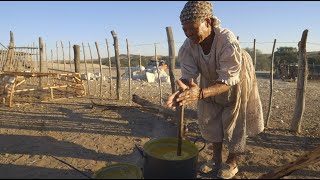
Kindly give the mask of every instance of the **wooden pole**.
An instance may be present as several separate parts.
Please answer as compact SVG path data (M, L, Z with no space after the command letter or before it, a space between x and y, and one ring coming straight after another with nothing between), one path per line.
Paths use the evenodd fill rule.
M27 56L26 58L27 51L26 53L27 49L23 49L22 51L23 55L23 59L22 63L23 67L23 72L27 71L26 70L26 60Z
M59 60L58 56L59 58L58 47L58 43L56 40L56 52L57 58L56 56L57 63L57 67L59 71L60 69Z
M141 60L141 52L139 55L139 65L140 73L142 71L141 68L142 67Z
M71 54L71 44L69 40L69 62L70 68L70 72L72 72L72 67Z
M154 44L155 48L155 58L157 71L158 77L159 88L160 94L160 105L162 105L162 85L160 75L159 68L159 64L157 58L157 52L156 43Z
M289 163L277 168L273 171L269 173L263 175L258 178L260 179L279 179L285 176L289 175L293 172L297 170L302 169L310 165L312 165L318 163L320 160L320 146L315 149L314 150L307 153L302 156L301 156L295 161Z
M112 96L112 78L111 65L112 67L111 62L110 55L108 43L107 39L104 40L106 40L106 44L108 57L109 70L110 84L110 93L109 91L110 95L110 99Z
M5 51L3 47L1 49L1 54L0 59L1 57L0 62L0 68L2 72L4 61L3 54L4 56L5 52ZM7 50L6 49L6 51L7 51Z
M272 102L273 90L273 76L274 72L273 74L274 64L274 53L276 42L276 38L274 41L272 52L272 57L270 65L270 88L269 103L269 107L267 115L267 117L265 125L267 128L269 125L269 121L271 113Z
M133 101L132 100L131 85L131 62L129 50L128 39L126 39L127 49L128 66L129 78L129 102Z
M3 56L4 52L3 47L1 47L1 51L0 62L0 68L2 72L3 60Z
M7 51L6 59L2 70L4 71L7 70L5 71L9 70L9 72L12 68L13 63L12 65L12 63L14 55L14 35L12 31L10 31L10 38L9 49Z
M88 43L89 50L91 62L93 69L94 77L95 77L96 73L95 75L95 70L93 64L93 58L90 44ZM94 89L94 97L96 95L97 83L96 79L94 78L94 82L95 82L94 86L95 84Z
M177 136L178 140L177 153L177 156L181 156L182 147L183 133L184 117L184 105L182 105L180 109L179 107L180 111L179 123L178 130L178 138Z
M175 49L173 35L172 28L170 27L166 27L167 37L168 41L169 53L169 72L171 87L172 92L173 94L176 90L175 84L175 80L174 73L173 74L175 67Z
M253 49L254 57L253 61L254 69L256 69L256 39L254 39L254 44Z
M62 52L63 58L64 67L64 71L66 71L66 66L65 55L63 43L64 42L60 41L61 43Z
M10 50L5 50L5 53L3 53L3 58L2 56L3 60L2 65L2 70L4 70L7 62L6 59L7 61L7 55L9 51Z
M38 72L40 72L40 64L38 54L39 49L36 48L36 44L34 43L33 42L33 46L35 49L35 53L37 65Z
M44 73L44 53L43 48L44 50L43 45L43 41L41 37L39 37L39 51L40 55L39 62L40 60L39 65L40 73ZM40 77L39 86L42 87L43 87L44 83L43 85L43 79L44 78Z
M46 42L44 46L45 46L45 55L46 59L45 57L46 61L46 71L44 72L48 72L48 62L47 49Z
M111 31L112 37L113 35L114 42L115 58L116 63L117 79L117 99L120 100L122 99L121 92L121 81L120 66L121 66L119 58L118 42L118 38L117 35L115 31Z
M52 71L51 69L52 73L54 68L53 61L53 50L51 48L51 59Z
M88 73L86 59L85 50L84 45L82 42L83 51L85 66L86 75L87 79L87 83L88 95L90 95L90 87L89 82L90 78Z
M297 88L296 93L296 100L294 112L294 115L292 119L291 124L290 131L296 133L300 133L301 129L301 124L304 111L305 107L305 96L306 88L308 73L308 64L306 52L306 44L308 32L308 30L304 30L302 36L301 40L299 43L299 51L298 72Z
M80 73L80 47L79 45L75 45L73 46L74 52L74 57L75 71L76 73Z
M48 51L47 53L47 47L45 42L45 50L46 64L46 71L44 72L48 73L48 54L47 56ZM49 83L49 76L45 79L47 79L47 86Z
M98 44L96 41L95 44L97 51L98 58L99 62L100 72L100 97L102 97L102 92L103 78L102 66L102 62L99 49Z

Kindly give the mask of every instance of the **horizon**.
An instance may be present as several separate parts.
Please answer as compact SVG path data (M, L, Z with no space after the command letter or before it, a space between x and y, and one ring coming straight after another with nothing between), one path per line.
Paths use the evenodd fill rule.
M94 43L98 42L102 58L107 57L106 44L105 39L107 39L110 51L110 57L114 56L113 39L110 32L113 30L117 33L119 42L119 54L127 54L126 39L128 39L130 54L140 54L144 56L151 56L155 54L155 42L157 47L157 55L168 56L168 45L165 27L172 27L175 46L175 55L177 56L179 48L186 38L182 30L179 18L180 13L186 1L110 1L48 1L22 2L10 1L0 3L0 15L11 18L3 18L2 23L0 41L3 45L8 46L10 37L10 31L14 32L15 46L32 46L33 42L37 47L41 36L49 51L56 51L56 43L58 43L59 59L61 55L61 40L68 57L68 43L80 45L82 51L82 43L85 43L85 50L88 58L88 42L91 46L93 57L97 56L96 49ZM221 27L229 29L238 37L242 48L253 48L253 42L256 38L256 48L264 54L271 54L274 39L278 40L275 47L296 47L301 38L303 30L308 29L307 48L308 52L320 50L320 26L317 19L320 15L318 9L320 2L284 1L277 2L273 1L219 1L213 2L213 12L221 21Z

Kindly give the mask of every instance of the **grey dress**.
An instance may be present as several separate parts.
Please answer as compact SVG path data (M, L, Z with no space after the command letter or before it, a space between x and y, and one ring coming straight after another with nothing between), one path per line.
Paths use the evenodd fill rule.
M257 84L255 72L250 55L245 51L241 49L239 43L231 31L218 27L214 28L215 35L212 47L210 53L207 55L204 54L200 45L195 44L187 38L184 43L180 48L177 61L180 61L182 77L184 79L192 79L196 80L200 74L200 87L205 88L215 84L217 80L231 86L229 91L214 97L209 97L198 101L198 122L202 137L210 142L222 142L224 138L227 143L229 152L234 153L244 151L247 136L253 136L263 131L264 125L262 107Z

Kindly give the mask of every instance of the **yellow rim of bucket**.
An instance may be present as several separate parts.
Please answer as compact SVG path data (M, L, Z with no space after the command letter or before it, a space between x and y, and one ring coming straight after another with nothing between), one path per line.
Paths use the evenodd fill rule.
M143 175L141 169L137 166L132 164L126 163L116 163L102 168L98 170L98 171L93 174L92 178L97 179L143 179ZM102 178L99 176L104 176L100 174L103 173L112 173L112 169L117 169L118 167L126 170L127 174L129 174L128 170L129 170L137 177L126 177L122 175L118 176L120 177L114 177L114 176L107 178L109 177L102 177Z

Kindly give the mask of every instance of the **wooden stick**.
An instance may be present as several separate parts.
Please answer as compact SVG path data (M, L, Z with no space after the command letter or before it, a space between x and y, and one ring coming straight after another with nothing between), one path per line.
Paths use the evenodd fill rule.
M138 109L143 111L147 111L155 113L159 113L159 109L153 108L154 107L140 106L126 106L122 105L108 104L100 104L93 101L92 102L92 107L96 107L105 108L105 110L112 110L131 109L133 108Z
M159 64L157 58L157 52L156 43L154 44L155 48L155 58L157 71L159 84L160 98L160 105L162 105L162 86L159 70Z
M90 88L89 81L90 79L87 68L87 64L86 60L85 51L84 45L82 42L83 51L85 66L86 75L87 79L87 83L88 95L90 95Z
M40 56L39 61L39 69L40 73L44 73L44 55L43 48L44 50L43 45L43 41L41 37L39 37L39 52ZM39 78L39 86L42 87L44 86L43 79L44 78Z
M102 62L99 49L98 44L96 41L95 44L97 51L99 61L100 73L100 97L102 97L102 92L103 78L102 66Z
M110 85L110 91L109 94L110 92L110 97L112 97L112 77L111 66L111 62L109 48L107 39L106 38L106 43L108 56L109 70Z
M276 42L276 38L274 41L272 52L272 56L270 68L270 86L269 101L269 107L267 115L267 117L265 125L267 128L269 125L269 121L271 113L272 103L273 87L273 73L274 75L273 71L274 67L273 68L274 60L274 53Z
M294 114L292 119L290 127L290 131L296 133L300 133L301 129L301 124L304 111L305 107L305 101L307 84L308 72L308 64L306 48L306 44L308 32L308 30L304 30L302 35L301 40L299 43L299 51L298 72L298 77L296 93L296 101L294 110Z
M176 92L175 84L175 80L174 73L173 74L175 67L175 49L173 36L172 29L171 27L166 27L167 35L169 50L169 72L171 87L172 94Z
M253 51L254 55L253 61L254 69L256 69L256 39L254 39Z
M40 64L38 56L38 48L33 49L35 50L36 59L38 72L40 72ZM36 47L36 45L37 44L33 43L33 46Z
M142 70L141 69L142 65L141 60L141 53L139 53L139 69L140 73Z
M0 49L1 53L0 59L1 57L0 62L0 69L2 72L3 62L3 58L4 50L2 47L1 50Z
M114 41L115 58L116 63L117 79L117 85L116 83L117 90L116 88L117 92L117 100L121 100L122 99L121 90L121 78L120 69L121 65L119 57L118 39L116 32L112 30L111 33L113 37Z
M179 120L180 118L178 129L178 141L177 152L177 156L181 156L181 149L183 137L183 132L184 116L184 105L183 105L179 108L180 110L180 116Z
M133 94L132 97L132 101L142 106L144 106L149 107L154 109L158 109L158 113L162 114L166 117L169 117L173 119L178 120L176 121L177 123L179 119L177 117L176 111L174 111L170 109L168 109L160 105L157 105L135 94ZM197 114L195 111L187 109L185 109L185 116L184 118L192 119L196 119L197 118Z
M53 50L51 48L51 61L52 69L54 69L53 60Z
M62 52L63 56L64 70L66 70L66 66L65 55L63 44L62 40L61 42L60 40L61 44Z
M56 56L58 70L60 70L59 60L58 56L59 58L58 47L58 43L56 40L56 52L57 58Z
M69 61L70 69L70 73L72 71L72 67L71 54L71 44L69 40Z
M47 49L46 42L45 44L45 50L46 64L46 71L48 74L48 62ZM49 83L49 77L47 77L47 86Z
M275 169L275 170L269 173L263 175L258 178L261 179L279 179L283 177L288 175L297 170L302 169L307 166L314 164L320 161L320 146L318 147L312 151L309 152L304 155L299 157L296 161L290 162L290 163Z
M127 49L128 66L129 80L129 102L133 101L132 100L131 93L131 63L129 50L128 39L126 39Z
M93 66L93 60L91 48L91 47L89 43L88 44L90 55L92 66ZM96 79L94 79L95 84L94 91L94 97L96 95L97 83ZM95 73L94 66L93 69L94 75Z

